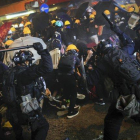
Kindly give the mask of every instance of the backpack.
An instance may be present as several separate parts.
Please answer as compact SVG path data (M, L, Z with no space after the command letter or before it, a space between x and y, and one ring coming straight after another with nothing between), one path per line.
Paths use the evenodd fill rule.
M104 57L105 62L107 62L112 68L113 66L114 71L118 74L123 78L130 82L135 82L139 80L140 79L140 75L139 66L137 65L136 64L134 60L133 60L126 54L121 50L116 48L114 48L108 52Z
M62 42L61 38L61 34L57 31L56 30L52 39L52 47L53 49L57 48L61 49Z
M62 72L66 73L71 72L72 72L75 67L76 61L76 55L74 54L69 54L67 55L63 55L60 59L58 66L59 71Z

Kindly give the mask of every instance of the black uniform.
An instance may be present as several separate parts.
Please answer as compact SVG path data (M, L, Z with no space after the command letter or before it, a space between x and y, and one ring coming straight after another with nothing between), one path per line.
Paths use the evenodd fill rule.
M18 140L22 140L23 139L22 134L22 129L21 125L29 125L31 129L31 139L34 140L45 140L49 127L49 125L45 118L43 117L41 112L39 109L31 112L28 114L23 114L20 107L21 100L21 96L24 96L28 94L31 94L31 98L36 97L36 95L34 95L34 81L38 78L46 74L50 73L53 69L51 57L48 51L49 50L43 50L43 48L42 46L40 50L40 44L35 44L36 47L34 47L41 56L42 63L39 64L41 65L32 65L31 67L19 66L18 65L14 68L17 70L16 75L17 82L16 87L15 86L16 92L17 100L10 105L7 104L8 109L7 114L9 120L11 124L16 135L16 139Z
M124 117L121 112L119 112L116 108L116 102L114 103L112 103L105 118L104 125L104 140L117 140L118 138L120 127ZM123 79L120 75L115 75L118 73L113 72L114 70L114 68L105 61L104 56L99 63L97 65L99 71L102 72L103 75L108 75L115 84L117 80L120 84L121 83ZM131 58L131 56L133 53L134 49L134 45L135 45L133 41L127 36L123 33L119 31L117 31L117 34L121 40L123 44L123 46L122 50L126 56ZM105 50L101 50L104 55L106 54L114 48L106 48Z

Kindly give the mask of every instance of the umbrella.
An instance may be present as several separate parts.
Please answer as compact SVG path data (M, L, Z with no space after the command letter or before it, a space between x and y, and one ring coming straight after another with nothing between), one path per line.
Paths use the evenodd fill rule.
M101 0L98 4L93 7L96 11L97 14L95 18L95 22L98 26L106 24L106 22L102 14L102 12L106 11L104 10L109 10L111 13L114 12L114 7L115 9L114 2L113 1L109 1L101 2ZM112 14L111 16L113 16Z
M45 29L49 24L49 14L44 12L41 13L36 15L32 20L33 26L35 31L39 33Z
M65 7L59 9L55 11L57 11L58 14L60 12L67 13L68 9Z
M69 8L73 8L71 7L76 8L77 8L83 3L88 2L90 6L91 5L92 5L93 2L98 0L71 0L68 5Z
M75 17L77 9L73 8L71 9L69 9L67 13L70 17Z
M28 20L31 21L33 17L34 18L38 13L32 13L28 16Z
M71 24L72 22L72 21L70 17L70 16L65 13L61 12L60 11L57 15L57 17L63 21L64 23L66 20L70 21Z
M84 2L86 3L81 4L79 8L77 10L75 18L76 16L76 18L80 18L83 17L84 13L85 14L87 7L88 9L89 2Z
M46 45L42 39L35 37L29 36L25 36L27 37L21 37L17 39L11 44L9 48L13 48L22 46L33 45L33 43L39 42L43 45L43 49L46 49ZM4 61L3 62L7 65L11 65L12 63L12 59L15 53L16 52L19 50L14 50L16 51L11 51L6 53L4 57ZM37 61L37 60L41 58L40 56L34 48L28 48L30 49L26 49L30 51L34 54L34 59L36 60L33 60L33 63Z
M75 7L73 8L78 8L81 3L81 0L71 0L68 5L69 8Z

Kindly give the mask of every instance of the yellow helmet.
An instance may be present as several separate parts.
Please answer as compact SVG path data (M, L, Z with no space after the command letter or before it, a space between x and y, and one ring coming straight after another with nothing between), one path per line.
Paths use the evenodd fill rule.
M13 27L12 27L9 29L13 32L15 32L17 30Z
M92 13L89 17L89 19L94 19L95 17Z
M97 14L95 10L91 13L95 16L97 15L95 14Z
M13 40L7 40L5 43L5 45L10 46L13 42Z
M130 12L134 12L135 8L134 10L134 7L130 7L130 9L129 7L127 11Z
M79 24L81 22L79 21L81 20L77 19L76 18L75 23Z
M118 11L120 9L117 7L115 7L115 11Z
M3 127L6 128L12 128L12 126L9 121L7 123L6 121Z
M32 24L30 23L32 22L26 22L24 26L25 27Z
M120 5L121 8L125 8L125 5Z
M52 20L51 22L52 26L56 21L57 20Z
M67 19L67 22L66 20L64 24L65 26L70 25L70 23Z
M110 11L109 10L105 10L104 13L106 15L110 15Z
M78 53L79 51L75 45L73 44L72 44L68 46L66 50L67 51L72 50L76 50Z
M29 28L27 27L26 26L23 30L23 34L31 34L31 32Z

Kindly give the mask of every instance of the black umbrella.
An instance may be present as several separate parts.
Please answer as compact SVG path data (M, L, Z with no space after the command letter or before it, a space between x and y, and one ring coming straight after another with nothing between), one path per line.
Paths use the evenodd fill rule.
M71 17L75 17L77 9L71 9L66 13Z
M81 1L82 0L71 0L68 5L68 7L72 7L76 8L80 5Z
M95 22L98 26L106 24L106 21L103 16L102 13L103 12L106 10L109 10L111 13L114 12L114 7L115 9L114 2L113 1L109 1L101 2L102 1L98 2L98 4L94 6L94 10L95 9L97 14L95 18ZM112 14L112 16L116 15L114 14L116 13Z
M75 18L76 16L76 18L80 18L84 16L86 12L87 7L88 9L89 2L84 2L86 3L81 4L79 8L77 10Z
M33 25L34 29L36 32L41 33L41 31L43 31L49 24L49 14L44 12L41 13L36 15L32 20Z
M95 1L97 0L71 0L68 5L69 9L70 8L74 7L72 8L78 8L81 4L82 3L89 2L89 4L90 4Z
M59 9L55 11L57 11L58 14L60 12L67 13L68 9L65 7Z

